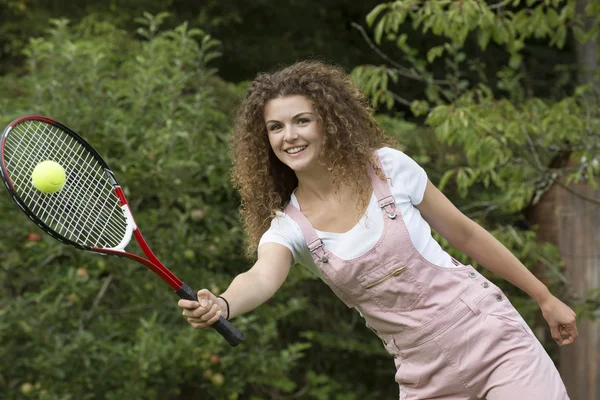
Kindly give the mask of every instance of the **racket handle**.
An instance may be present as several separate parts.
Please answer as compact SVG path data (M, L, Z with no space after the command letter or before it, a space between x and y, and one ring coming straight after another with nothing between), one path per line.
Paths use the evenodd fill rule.
M212 326L215 330L225 338L232 347L236 346L243 341L243 334L238 330L227 320L221 316Z
M244 335L238 330L227 320L221 316L218 321L213 324L212 327L227 340L230 345L234 347L241 343L243 339ZM176 291L177 294L180 298L188 300L198 301L197 295L195 291L189 286L185 283L182 282L182 285L180 289Z

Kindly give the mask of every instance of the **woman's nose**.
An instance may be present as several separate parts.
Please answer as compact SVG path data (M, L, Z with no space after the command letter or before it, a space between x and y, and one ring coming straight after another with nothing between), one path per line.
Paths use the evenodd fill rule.
M298 138L298 135L294 127L292 126L288 126L290 127L286 127L285 131L284 140L289 141L287 142L292 141Z

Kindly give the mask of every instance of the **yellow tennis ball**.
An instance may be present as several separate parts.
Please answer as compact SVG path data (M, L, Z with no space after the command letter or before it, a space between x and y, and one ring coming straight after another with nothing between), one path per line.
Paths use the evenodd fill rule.
M55 193L62 189L66 180L66 173L62 166L54 161L47 160L37 164L32 173L32 182L35 188L44 193Z

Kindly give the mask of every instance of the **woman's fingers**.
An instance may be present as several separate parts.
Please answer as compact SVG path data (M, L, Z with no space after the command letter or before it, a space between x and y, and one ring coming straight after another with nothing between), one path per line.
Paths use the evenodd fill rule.
M183 315L187 317L188 322L195 328L205 328L210 326L216 322L221 316L221 312L217 304L210 301L208 307L198 307L198 309L193 311L184 310Z
M198 301L180 299L178 302L178 306L183 309L182 314L194 328L206 328L215 323L221 315L221 311L216 301L216 297L211 292L206 289L201 289L197 294Z
M196 319L200 318L208 312L209 312L213 305L213 302L209 300L210 301L200 303L196 307L190 308L183 308L182 314L186 317L194 318Z
M578 336L578 332L577 328L575 324L570 324L568 325L561 325L558 327L560 338L559 345L563 345L572 344Z
M565 345L572 344L578 336L578 331L575 323L570 323L566 324L562 324L555 326L551 326L551 336L556 342L559 346Z
M186 309L193 309L197 308L200 304L198 302L190 300L180 299L178 302L178 307Z

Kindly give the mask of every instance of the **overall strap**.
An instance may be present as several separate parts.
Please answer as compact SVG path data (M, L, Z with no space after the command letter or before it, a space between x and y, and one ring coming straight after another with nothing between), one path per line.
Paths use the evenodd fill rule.
M385 212L389 218L394 219L396 218L396 208L395 201L392 195L388 181L389 179L382 180L377 174L372 165L368 162L368 172L371 179L371 183L379 205L383 212ZM378 169L383 173L383 169L377 154L375 151L374 156Z
M316 232L306 217L300 211L300 210L291 204L288 204L284 211L290 217L300 226L314 262L319 268L323 275L323 279L336 295L349 307L354 307L356 304L355 297L339 286L339 282L333 277L337 276L334 272L335 257L329 263L329 258L326 252L321 239L317 236Z
M326 263L328 259L324 249L322 240L318 236L312 225L300 210L290 203L286 207L284 211L289 216L298 224L301 229L308 247L314 258Z

